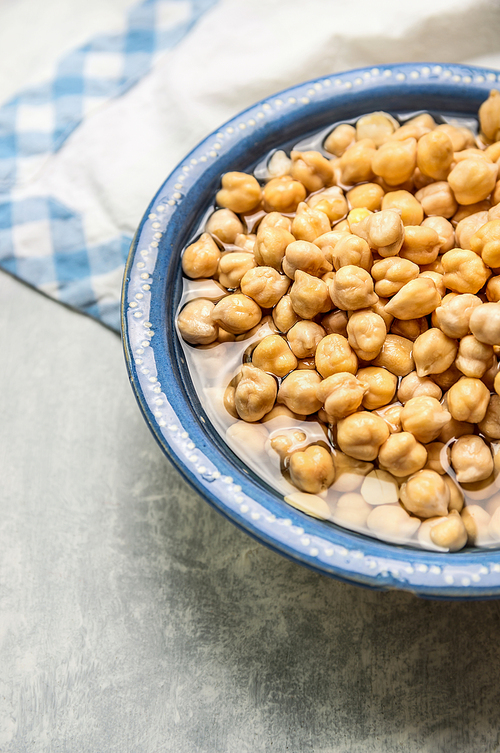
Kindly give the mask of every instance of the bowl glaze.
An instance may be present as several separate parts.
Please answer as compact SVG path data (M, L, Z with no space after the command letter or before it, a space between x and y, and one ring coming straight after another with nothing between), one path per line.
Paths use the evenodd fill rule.
M434 553L379 541L310 517L287 505L282 498L244 466L210 425L194 391L175 330L174 317L182 289L180 253L212 202L222 174L230 170L250 170L273 148L285 148L339 120L352 118L377 109L399 114L425 110L452 116L474 116L491 88L500 88L500 72L481 68L425 62L359 69L310 81L281 92L239 114L201 142L172 172L150 203L133 240L125 271L122 301L122 327L125 353L132 387L145 418L161 448L188 481L216 509L249 534L281 554L322 573L350 583L380 589L403 589L428 598L455 599L497 598L500 594L500 550L469 549L456 553Z

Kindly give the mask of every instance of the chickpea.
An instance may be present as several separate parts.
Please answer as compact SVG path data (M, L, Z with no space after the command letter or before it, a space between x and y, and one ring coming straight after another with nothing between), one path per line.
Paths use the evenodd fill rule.
M427 457L427 450L421 443L417 442L413 435L407 432L398 432L400 433L391 434L386 441L381 447L379 453L379 462L383 468L398 477L405 477L414 473L422 469L426 463Z
M346 310L356 310L369 307L377 301L378 297L375 293L373 287L373 279L367 271L359 267L352 265L348 265L339 269L334 280L330 280L328 287L332 301L339 309Z
M378 454L380 446L385 442L389 435L389 430L385 421L375 414L368 412L358 412L344 418L337 424L337 441L340 448L344 453L359 460L370 461L375 460Z
M309 320L304 320L296 323L288 332L287 338L290 347L295 356L301 359L315 355L317 346L321 340L325 337L326 333L324 328L316 323Z
M459 221L455 229L455 233L457 244L460 248L470 249L470 243L471 239L482 226L488 222L488 211L481 211L470 215Z
M426 445L427 455L427 461L425 465L425 469L434 471L441 475L444 475L450 467L450 449L442 442L436 441Z
M340 158L348 147L355 143L356 137L356 130L352 125L346 124L341 124L334 129L325 140L324 145L324 149Z
M295 280L290 290L290 296L293 309L298 315L304 319L311 319L320 313L325 313L331 309L332 305L327 286L325 282L318 278L308 274L298 269L295 273Z
M376 150L374 143L371 139L363 139L352 144L345 150L340 158L339 163L341 174L341 180L344 185L350 185L362 182L369 181L373 178L372 163Z
M500 369L500 364L495 356L491 362L491 364L481 378L484 383L491 392L495 391L494 390L494 381ZM494 352L496 347L493 347Z
M488 212L491 207L490 200L483 200L483 201L468 205L460 206L451 221L454 225L458 225L462 220L474 215L486 212Z
M399 489L397 481L385 470L381 469L375 469L366 475L362 483L360 492L366 502L372 507L385 504L398 504ZM390 439L390 438L381 446L385 446Z
M292 151L290 156L292 160L291 171L291 176L296 180L302 183L309 192L319 191L331 182L333 177L333 170L329 160L322 156L320 152L314 151L308 151L304 152L296 151Z
M369 366L359 370L357 374L358 380L365 389L365 393L362 402L363 407L369 410L380 408L389 404L394 397L397 385L397 380L396 376L386 369L381 367Z
M237 235L244 233L244 227L240 219L234 212L229 209L221 209L215 211L209 218L205 227L206 232L216 236L221 241L226 244L230 244L234 243Z
M474 435L466 435L459 438L453 445L451 451L451 461L459 483L470 483L480 481L488 478L493 473L493 460L490 449L481 437Z
M365 208L359 208L351 209L346 217L351 233L353 232L353 227L359 223L367 218L372 216L373 212Z
M259 224L257 234L258 232L268 228L281 228L289 232L291 231L291 219L275 211L271 211L263 216Z
M439 386L428 377L419 377L416 371L413 371L401 380L397 393L397 399L404 404L414 397L427 396L440 400L442 396L442 392Z
M471 315L475 308L482 305L481 299L474 295L470 294L449 294L443 298L440 306L435 310L436 324L448 337L461 339L467 335L470 331L469 324Z
M366 138L372 140L376 147L381 146L394 132L399 126L398 122L391 116L384 112L374 112L360 117L356 124L356 137L358 141Z
M436 127L438 131L446 133L449 137L452 143L453 151L458 152L475 145L475 135L467 128L454 126L450 124L442 124Z
M283 377L297 367L297 360L284 339L278 335L271 335L264 338L257 346L253 352L252 357L252 362L254 366L279 377Z
M491 277L488 282L486 288L486 295L489 302L493 302L498 303L500 300L500 275L496 275L498 276Z
M404 225L419 225L423 220L424 214L422 206L411 192L404 190L395 190L385 194L382 203L382 210L392 209L393 210L400 210L401 214L401 219Z
M333 485L333 490L341 492L352 492L360 487L363 479L373 468L373 464L356 459L349 456L336 449L332 451L336 473L335 481Z
M412 398L405 405L401 413L401 419L403 430L410 432L421 442L425 444L436 440L442 429L448 422L451 418L450 413L444 409L437 399L426 395Z
M267 164L267 170L269 178L281 177L290 174L292 162L291 160L283 150L278 150L273 153Z
M481 432L489 438L495 440L500 440L500 397L496 394L491 396L486 413L482 421L478 423L478 427Z
M281 266L287 246L295 241L295 237L285 229L279 226L273 227L262 226L262 222L258 229L256 241L254 245L254 250L255 260L258 265L271 267L281 272Z
M216 304L212 311L211 316L212 322L218 324L231 334L239 335L246 332L256 326L260 322L262 315L261 309L254 300L240 293L236 293L225 297Z
M206 345L212 343L217 339L218 333L218 329L217 324L213 322L211 316L214 309L214 305L211 301L201 298L197 298L187 303L178 316L177 321L177 326L181 335L185 341L193 345Z
M413 344L411 341L397 335L388 334L380 353L373 361L373 365L384 368L396 376L405 376L414 370L414 362L412 354Z
M441 299L433 280L426 278L419 277L405 284L388 303L385 307L387 312L399 319L406 320L415 319L429 314L439 306Z
M399 140L400 139L414 138L418 140L425 134L436 128L436 124L431 115L427 113L423 113L406 121L401 128L395 131L391 138Z
M371 269L371 274L375 282L375 291L379 296L386 297L390 297L396 293L409 281L418 277L419 273L419 269L418 265L406 259L402 259L398 257L390 257L376 262Z
M404 543L416 533L420 526L420 522L418 518L412 517L399 505L379 505L371 511L366 521L367 528L373 532L377 537L385 541L391 541L395 543Z
M341 267L348 266L358 266L370 272L372 265L372 254L369 245L365 240L358 236L345 234L335 245L331 252L331 259L335 269L338 271Z
M498 173L498 166L483 159L471 158L458 162L448 175L448 182L458 203L468 205L486 199L495 187Z
M415 197L422 207L427 216L433 216L437 215L446 218L452 217L457 210L458 205L454 195L448 182L444 181L438 181L427 186L416 192Z
M427 470L421 470L411 476L402 486L400 492L400 497L406 509L422 518L430 518L438 516L445 516L448 512L448 505L450 498L450 492L448 486L440 475L433 471Z
M236 387L234 395L234 404L239 417L245 421L250 422L259 421L264 415L270 411L273 406L276 399L277 391L277 387L276 380L271 376L253 365L246 364L241 367L241 378Z
M203 233L197 241L187 247L182 256L182 267L184 274L192 279L206 278L215 275L221 255L219 248L212 238L208 233Z
M261 200L262 192L258 181L251 175L240 172L229 172L222 176L222 188L217 192L216 199L217 204L222 207L237 213L248 212L257 207Z
M387 406L383 407L380 409L375 411L379 416L385 420L389 428L390 433L392 434L400 432L402 430L400 416L403 406L396 404Z
M347 327L348 339L349 343L360 359L368 361L376 357L379 353L385 340L387 332L384 320L377 314L373 312L365 310L358 310L353 313L350 318Z
M478 229L476 233L470 238L470 249L480 255L486 265L490 267L500 267L500 219L496 219L488 222Z
M284 497L285 501L293 507L310 516L318 519L325 520L331 518L331 511L326 501L318 495L298 491L287 495Z
M384 321L386 325L386 329L389 330L394 319L395 318L384 309L388 302L388 298L380 298L376 303L369 307L369 311L370 310L380 315Z
M373 212L381 209L382 200L384 196L384 191L382 187L375 183L364 183L349 190L347 194L347 199L351 208L366 208Z
M230 447L236 450L241 457L251 459L264 453L267 440L268 440L268 433L266 429L262 424L249 423L239 420L227 428L226 435L226 439Z
M335 222L345 217L347 213L348 209L347 201L341 188L337 186L332 186L314 194L307 199L307 203L310 208L320 210L326 214L330 222Z
M292 222L292 233L298 241L307 241L312 242L317 238L330 230L330 220L325 212L310 207L305 202L301 202L298 206L296 214Z
M454 362L457 351L457 342L447 336L439 329L435 328L431 328L418 337L415 341L413 347L413 356L418 376L423 377L446 371Z
M447 394L447 400L448 408L453 418L460 422L479 423L484 419L489 404L490 392L481 380L464 376L451 386Z
M235 405L235 392L237 384L241 378L241 374L238 374L228 385L225 390L223 396L223 403L224 407L229 414L234 418L238 420L239 418Z
M421 272L419 276L425 278L431 279L435 284L441 298L443 296L446 294L446 288L444 282L444 274L433 271L427 270Z
M315 360L317 369L321 375L325 378L340 372L347 372L355 374L358 366L358 360L355 353L349 344L347 339L339 334L330 334L323 338L318 344L316 349Z
M347 338L347 329L348 317L346 312L341 310L327 313L321 320L321 324L324 328L327 334L339 334Z
M321 377L316 371L308 370L295 370L285 377L279 388L278 395L278 403L286 405L291 411L300 415L309 415L316 412L322 408L322 403L317 399L316 392L317 388L321 381Z
M488 141L496 141L500 140L500 92L496 90L491 90L489 97L479 108L479 119L482 132Z
M452 142L449 136L444 132L436 129L427 134L423 135L418 142L417 151L417 165L421 172L437 181L445 180L452 164L454 151Z
M484 153L492 162L496 162L498 165L498 161L500 158L500 141L496 141L488 147L487 147Z
M445 284L447 288L453 291L461 293L477 293L485 284L491 273L479 256L470 250L456 248L446 252L442 257L442 262L445 272Z
M395 319L392 322L390 330L391 334L398 335L412 341L414 341L424 332L428 330L428 323L425 317L419 317L421 318L406 321Z
M419 265L422 273L430 271L438 274L444 277L444 269L441 261L441 257L438 257L435 261L430 264L426 265ZM444 281L443 284L444 286Z
M314 244L310 242L302 240L292 242L287 246L283 263L283 270L289 278L294 279L295 273L298 269L310 275L319 277L332 270L332 265L326 260L324 252Z
M458 510L451 509L449 513L446 517L440 517L426 521L422 524L421 528L432 520L435 521L429 530L429 535L431 542L442 550L453 552L458 551L464 547L467 542L467 531Z
M437 258L439 251L439 237L436 231L431 228L419 226L413 226L407 225L405 228L405 235L403 244L400 253L400 257L411 261L417 264L428 264L432 262Z
M372 169L375 174L383 178L386 183L391 186L396 186L403 183L411 178L416 167L417 147L417 141L413 138L409 138L401 141L388 141L380 146L380 147L373 157L372 162Z
M306 190L303 184L295 180L290 176L284 176L271 179L265 186L263 190L263 206L266 212L292 213L295 212L300 202L304 201L306 197Z
M453 418L443 427L443 428L438 437L439 441L446 443L451 439L455 439L466 434L469 434L473 432L474 428L473 424L466 422L460 422Z
M261 419L261 423L268 424L272 421L272 432L276 428L284 428L289 429L294 427L298 421L303 420L303 416L296 414L291 411L284 405L276 405ZM286 435L278 435L287 437L290 441L288 446L293 447L306 441L306 435L298 429L284 433ZM270 446L274 447L272 441Z
M274 323L279 331L283 333L287 333L299 319L299 318L293 309L292 303L290 295L286 295L281 298L273 309L272 316Z
M456 510L459 514L463 508L464 504L464 495L461 489L453 480L449 475L444 475L443 477L450 491L450 501L448 507L449 511Z
M274 268L270 267L260 266L247 271L241 280L240 286L243 294L250 297L260 306L264 308L270 308L275 305L287 291L290 284L289 278L284 275L280 275Z
M242 251L250 253L254 253L255 243L257 239L256 234L237 234L234 241L234 245L241 249Z
M480 546L486 544L491 543L491 539L489 533L490 515L483 508L478 505L468 505L462 510L461 517L467 532L467 538L470 545Z
M352 373L346 372L339 372L328 377L321 382L317 388L317 397L323 404L329 420L329 423L333 423L342 418L355 412L361 404L365 392L365 388Z
M291 479L293 484L303 491L313 494L318 494L329 488L333 483L335 476L335 471L331 454L324 448L318 445L311 445L303 451L297 451L292 454L290 458L289 469Z
M219 280L220 284L229 289L235 289L239 287L241 280L247 271L254 268L256 266L254 254L245 252L230 252L221 256L218 269L219 275Z
M404 241L404 227L400 216L398 212L394 210L387 210L383 210L374 214L370 215L353 227L353 232L367 241L370 247L374 249L383 257L392 257L397 255Z
M364 500L361 495L352 492L343 494L338 500L333 516L334 522L338 523L343 527L357 531L364 530L367 518L372 509Z
M467 377L480 378L485 374L491 363L494 355L492 346L481 342L472 335L468 335L460 340L456 364L457 368Z
M438 233L440 247L439 248L439 254L443 253L455 247L455 232L451 223L443 217L437 216L429 216L420 224L424 227L428 227L433 229Z

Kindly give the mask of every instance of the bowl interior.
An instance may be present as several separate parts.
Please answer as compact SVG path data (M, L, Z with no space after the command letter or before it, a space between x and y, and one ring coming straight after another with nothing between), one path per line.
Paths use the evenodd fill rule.
M209 423L193 387L175 328L175 316L182 290L180 254L212 205L222 174L230 170L251 171L271 149L282 148L288 150L298 142L336 122L354 118L373 110L383 110L399 116L424 110L441 117L475 117L497 74L480 69L428 64L356 71L297 86L247 110L202 142L174 171L151 202L134 239L126 270L123 300L123 324L125 347L131 380L145 417L162 448L196 489L236 524L276 550L322 572L363 585L381 588L407 588L424 595L446 598L494 597L500 590L500 551L480 549L444 555L384 543L309 517L288 506L279 495L240 462Z

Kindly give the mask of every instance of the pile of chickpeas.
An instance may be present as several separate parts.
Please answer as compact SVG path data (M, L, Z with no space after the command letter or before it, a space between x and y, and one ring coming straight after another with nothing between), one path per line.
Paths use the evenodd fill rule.
M215 300L202 297L189 301L178 315L178 331L187 343L200 349L253 338L251 347L224 393L224 407L236 421L262 425L279 416L290 419L289 428L273 435L269 444L280 460L282 472L298 491L286 500L308 513L324 518L328 489L337 489L335 521L392 540L413 536L424 546L443 551L457 551L467 545L500 545L500 444L500 92L494 90L479 109L480 135L461 125L437 124L428 112L401 123L385 112L362 115L355 124L339 124L328 134L320 150L272 153L264 180L242 172L226 172L202 236L183 251L182 270L189 280L215 280L221 293ZM324 440L308 444L299 422L315 420L324 428ZM265 322L271 334L255 339Z

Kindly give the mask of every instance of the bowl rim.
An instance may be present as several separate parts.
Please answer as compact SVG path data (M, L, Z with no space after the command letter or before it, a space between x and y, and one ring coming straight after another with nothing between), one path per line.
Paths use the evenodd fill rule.
M428 598L453 599L499 598L500 594L500 550L484 549L442 554L387 543L311 518L286 504L255 479L231 453L208 436L205 418L181 384L173 379L176 358L183 360L175 343L167 343L165 321L165 293L170 294L169 280L159 274L160 267L174 275L170 262L177 223L209 170L216 171L219 160L249 146L253 136L278 130L299 115L306 118L316 108L348 101L350 96L389 88L394 96L415 90L449 92L453 97L477 95L481 102L491 88L499 88L500 71L481 67L430 62L426 63L405 63L356 69L317 78L280 91L237 114L200 142L172 171L151 201L135 233L125 267L121 304L123 345L131 385L146 422L164 453L196 491L235 525L275 551L318 572L346 582L372 588L406 590Z

